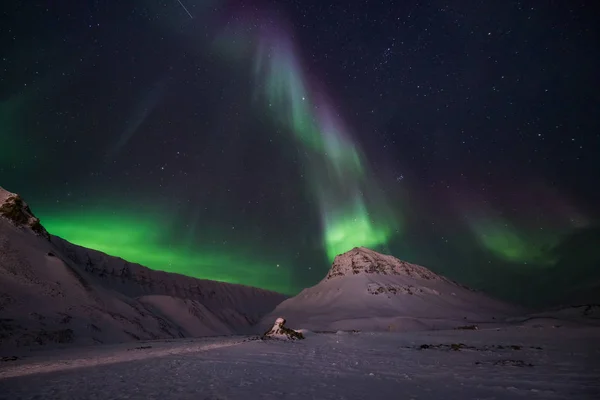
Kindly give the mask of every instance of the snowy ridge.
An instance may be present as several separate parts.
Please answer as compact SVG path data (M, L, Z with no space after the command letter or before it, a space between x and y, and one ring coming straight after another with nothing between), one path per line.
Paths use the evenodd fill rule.
M96 283L108 289L117 291L129 297L139 297L151 295L162 295L199 301L208 308L214 307L219 309L219 313L226 314L245 323L255 323L259 317L263 315L274 307L273 300L282 301L288 297L275 292L239 284L233 284L195 278L179 274L153 270L138 264L128 262L120 258L107 255L101 252L72 244L60 238L52 236L52 241L68 259L78 265L86 272L95 278ZM246 311L245 315L237 315L235 310L242 309Z
M16 215L19 221L24 220L23 214L38 221L24 202L15 209L13 200L16 195L0 190L3 204L11 204L9 215L0 220L0 349L28 346L111 343L145 339L159 339L247 333L256 322L287 297L281 294L251 287L199 279L154 270L96 251L77 246L55 236L40 237L38 233L15 222L11 217Z

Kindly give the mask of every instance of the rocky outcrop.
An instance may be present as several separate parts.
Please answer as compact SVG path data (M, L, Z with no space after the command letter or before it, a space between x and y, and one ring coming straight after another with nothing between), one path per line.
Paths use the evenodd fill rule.
M336 256L331 268L326 277L326 280L344 276L361 274L402 275L429 280L443 280L444 278L421 266L409 263L388 255L384 255L363 247L356 247L346 253Z
M262 338L265 339L290 340L299 340L304 339L304 335L302 333L286 327L284 325L286 321L284 318L279 317L276 320L272 328L268 331L263 334Z
M48 240L50 239L49 234L41 224L39 219L34 216L30 208L19 195L7 191L0 186L0 216L9 220L18 227L28 228L37 235L41 236Z

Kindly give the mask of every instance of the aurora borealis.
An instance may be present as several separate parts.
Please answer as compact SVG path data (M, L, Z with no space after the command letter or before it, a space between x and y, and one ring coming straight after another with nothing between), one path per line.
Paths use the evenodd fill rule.
M534 282L550 271L557 274L564 256L555 252L567 238L598 225L600 199L596 155L600 142L597 110L598 49L592 45L597 28L586 6L551 5L528 7L521 2L490 3L477 8L440 2L391 2L386 6L355 2L334 3L284 1L280 2L188 1L150 1L114 6L85 1L76 5L12 3L7 9L8 35L3 35L0 77L0 185L24 197L48 231L72 242L154 268L204 278L246 284L293 294L323 278L334 256L358 245L384 251L502 297L531 302L515 282Z
M283 119L283 129L293 134L304 150L309 190L318 202L325 250L330 262L336 255L347 251L358 245L374 248L386 244L397 223L393 215L375 215L374 210L382 211L386 207L383 203L367 205L366 200L375 200L378 188L366 185L365 179L370 176L362 159L358 147L346 133L343 125L330 104L316 97L324 90L309 90L309 84L287 32L271 28L259 33L256 55L256 72L258 85L264 87L268 111L275 117Z
M155 217L136 216L132 211L117 216L109 211L97 211L83 215L70 214L64 215L49 213L49 217L45 218L45 224L52 229L53 234L66 238L72 237L72 241L82 246L117 255L127 260L149 266L164 266L164 269L187 275L204 278L202 271L210 271L211 279L257 286L266 282L251 272L255 269L259 269L261 265L253 265L250 252L245 257L243 249L239 248L236 254L213 250L209 247L177 245L165 245L160 236L165 226ZM272 280L269 285L272 289L289 293L290 287L280 286L280 282L285 282L288 270L280 268L271 274Z

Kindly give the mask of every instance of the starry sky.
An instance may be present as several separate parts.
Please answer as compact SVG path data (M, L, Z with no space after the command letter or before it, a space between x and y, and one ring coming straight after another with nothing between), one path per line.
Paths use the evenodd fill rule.
M567 294L600 282L596 247L599 242L600 164L596 158L600 145L599 101L600 39L594 2L480 1L316 1L141 0L115 3L88 0L76 2L13 1L3 6L0 63L0 185L23 196L50 232L73 242L158 269L227 282L241 283L292 294L323 279L335 255L362 245L426 267L499 297L527 304L544 302L557 295L556 284Z

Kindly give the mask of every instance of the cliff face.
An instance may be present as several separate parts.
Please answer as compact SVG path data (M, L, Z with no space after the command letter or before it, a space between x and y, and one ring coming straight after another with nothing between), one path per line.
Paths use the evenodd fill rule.
M107 289L116 291L126 296L134 298L151 295L163 295L199 301L205 306L220 314L235 314L243 309L243 318L248 324L252 324L288 297L279 293L242 285L199 279L173 273L153 270L138 264L128 262L120 258L107 255L101 252L75 245L53 235L51 241L78 269L93 277L95 283Z

